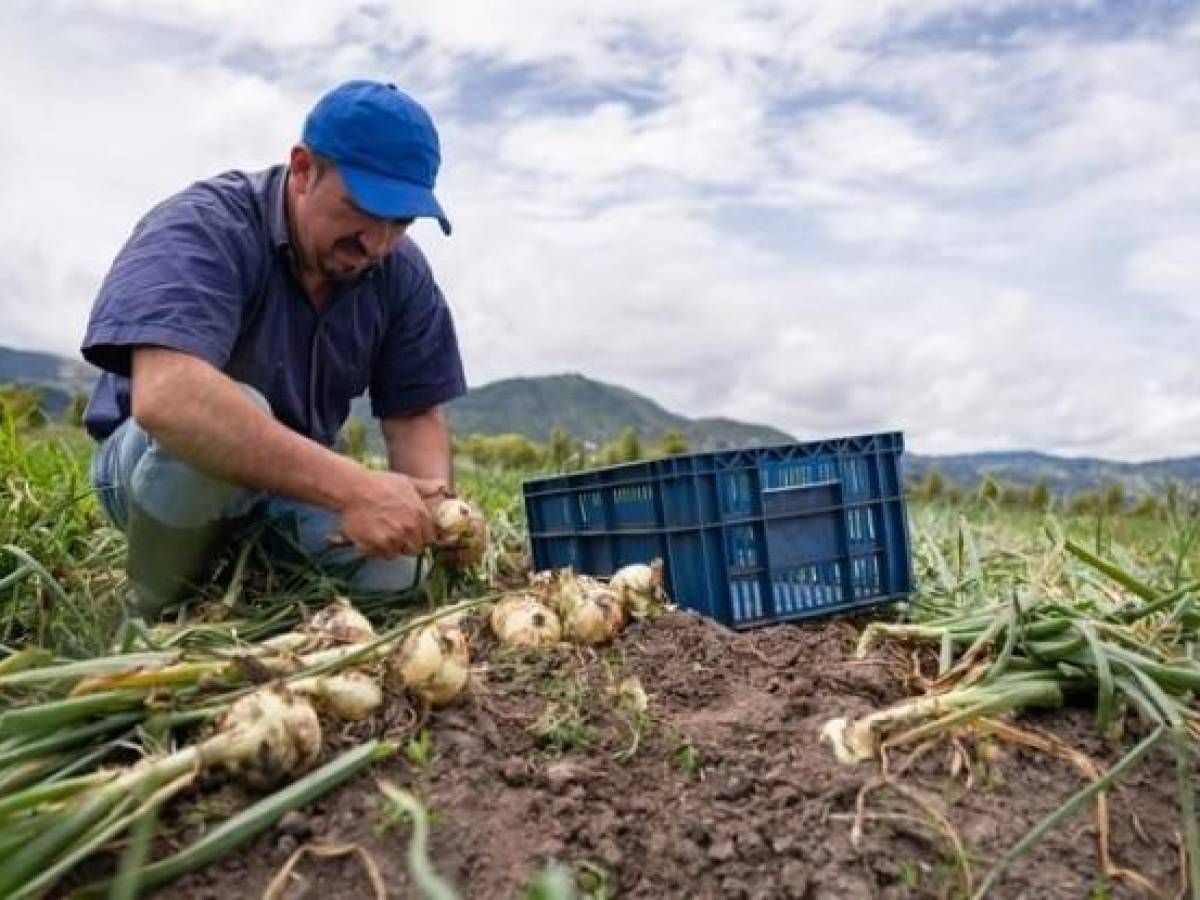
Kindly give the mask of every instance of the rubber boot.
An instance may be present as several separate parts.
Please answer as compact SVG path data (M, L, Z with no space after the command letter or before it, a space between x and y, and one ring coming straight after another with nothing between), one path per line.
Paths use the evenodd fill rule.
M193 591L223 543L228 529L220 522L194 527L182 528L164 524L132 502L129 506L126 533L128 540L127 571L133 594L132 599L136 612L149 621L155 621L166 607L179 603Z

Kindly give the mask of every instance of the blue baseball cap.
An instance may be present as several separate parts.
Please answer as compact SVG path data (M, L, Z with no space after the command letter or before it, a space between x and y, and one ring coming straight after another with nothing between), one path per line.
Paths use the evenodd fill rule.
M391 84L356 79L339 85L321 98L306 118L301 141L311 150L331 160L354 201L363 211L381 218L436 218L445 234L450 235L451 225L432 191L441 160L438 134L428 113L418 102Z

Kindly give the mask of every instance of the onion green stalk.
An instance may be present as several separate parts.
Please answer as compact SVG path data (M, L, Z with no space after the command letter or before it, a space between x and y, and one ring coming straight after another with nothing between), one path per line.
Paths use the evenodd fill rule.
M356 775L366 767L395 753L398 746L391 742L372 740L356 747L283 789L266 797L211 831L185 850L145 867L138 875L139 889L149 890L211 863L248 842L278 822L287 813L317 799ZM99 882L80 889L71 895L72 900L95 900L107 896L111 882Z

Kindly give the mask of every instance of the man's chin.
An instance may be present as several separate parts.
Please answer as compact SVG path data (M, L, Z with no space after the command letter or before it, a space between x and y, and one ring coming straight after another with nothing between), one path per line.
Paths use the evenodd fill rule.
M368 267L366 265L352 266L339 266L332 264L327 264L324 268L325 274L330 281L336 283L348 283L356 280L362 276Z

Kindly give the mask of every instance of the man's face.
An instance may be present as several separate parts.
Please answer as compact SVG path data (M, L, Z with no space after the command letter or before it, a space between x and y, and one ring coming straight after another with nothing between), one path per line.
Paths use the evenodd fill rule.
M292 228L307 267L314 267L332 282L347 282L356 278L387 255L404 236L409 221L382 219L366 213L355 205L340 176L334 168L327 166L318 171L312 156L301 147L293 152L290 176L294 182L295 195Z

